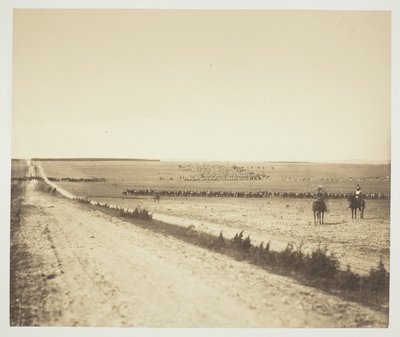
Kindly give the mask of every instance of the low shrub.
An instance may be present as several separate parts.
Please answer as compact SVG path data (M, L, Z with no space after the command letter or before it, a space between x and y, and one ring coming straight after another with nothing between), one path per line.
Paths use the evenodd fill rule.
M389 291L389 280L390 282L389 274L386 270L384 266L382 261L380 261L377 267L370 270L369 274L361 279L364 287L364 291L369 295L374 295L385 296Z
M91 200L86 197L75 197L74 200L76 200L78 202L86 204L90 204Z
M244 232L242 231L229 240L222 237L222 233L216 239L224 243L224 247L229 247L233 252L233 256L245 258L251 262L264 268L286 274L297 274L303 281L314 286L328 290L344 291L348 295L350 294L353 299L356 297L360 302L375 303L381 303L388 299L389 289L389 275L381 261L377 267L371 270L369 274L365 276L361 276L352 272L349 265L346 271L339 270L340 264L335 255L320 247L308 254L302 253L302 244L295 250L292 243L288 243L285 250L279 252L270 250L270 241L264 246L264 242L257 246L252 245L249 235L244 239ZM234 254L239 251L240 255Z
M326 279L334 277L338 271L340 265L338 259L332 253L328 256L326 249L319 248L306 257L306 261L305 265L307 269L307 273L317 278L321 278Z
M360 291L361 283L361 276L352 272L349 264L346 271L337 272L333 281L333 287L339 289L343 290L356 291Z
M152 215L148 212L148 210L139 206L134 209L135 210L131 210L121 209L120 211L120 215L126 217L130 217L139 219L150 220L152 219Z

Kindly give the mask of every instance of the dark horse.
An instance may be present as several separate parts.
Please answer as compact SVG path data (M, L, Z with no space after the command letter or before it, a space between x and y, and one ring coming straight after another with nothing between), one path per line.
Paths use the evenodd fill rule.
M357 209L361 210L360 211L360 215L361 219L363 218L365 206L365 201L362 199L357 199L355 195L351 195L348 199L348 200L350 203L349 208L351 208L352 214L352 219L357 218Z
M322 200L315 200L312 205L313 212L314 216L314 223L316 226L317 222L322 225L324 222L324 214L327 210L327 208L325 202Z

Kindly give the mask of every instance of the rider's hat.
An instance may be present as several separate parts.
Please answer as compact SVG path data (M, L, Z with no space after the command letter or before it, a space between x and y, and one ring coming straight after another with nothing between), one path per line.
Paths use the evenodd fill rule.
M360 186L358 185L355 187L358 189L360 189Z

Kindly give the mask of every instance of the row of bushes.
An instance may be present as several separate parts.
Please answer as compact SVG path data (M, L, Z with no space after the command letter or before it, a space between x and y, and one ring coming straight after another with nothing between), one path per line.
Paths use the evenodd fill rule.
M368 275L359 275L351 271L350 265L345 271L339 269L340 263L334 254L328 253L326 249L319 248L309 253L303 253L301 246L295 250L292 244L288 244L285 250L278 252L270 249L270 243L265 244L263 243L257 246L253 245L249 236L244 238L243 231L237 234L231 239L224 238L222 232L218 237L209 235L205 235L195 230L194 227L189 227L187 233L190 236L197 236L206 247L222 253L227 253L241 259L245 259L257 265L269 270L283 274L295 275L310 285L330 291L335 292L339 291L362 302L374 304L381 304L387 302L389 295L389 275L381 260L376 268L371 269Z
M114 205L110 205L107 203L103 203L92 200L86 197L76 197L73 199L81 203L88 204L112 210L118 211L120 216L135 218L137 219L150 220L152 219L152 214L146 209L142 207L138 206L134 209L130 209Z

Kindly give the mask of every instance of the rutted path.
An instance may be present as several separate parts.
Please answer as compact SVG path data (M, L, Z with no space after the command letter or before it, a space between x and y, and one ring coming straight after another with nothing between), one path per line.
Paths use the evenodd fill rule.
M328 327L387 326L387 316L364 306L343 300L315 289L301 285L289 278L271 274L254 266L230 258L133 225L62 197L57 197L35 190L36 181L30 181L28 185L22 211L21 235L17 236L15 244L26 244L26 251L36 264L29 270L18 270L19 281L28 280L30 274L40 275L44 281L42 289L27 283L19 299L23 308L31 307L34 313L36 325L165 327ZM42 303L31 302L37 292L46 293Z

